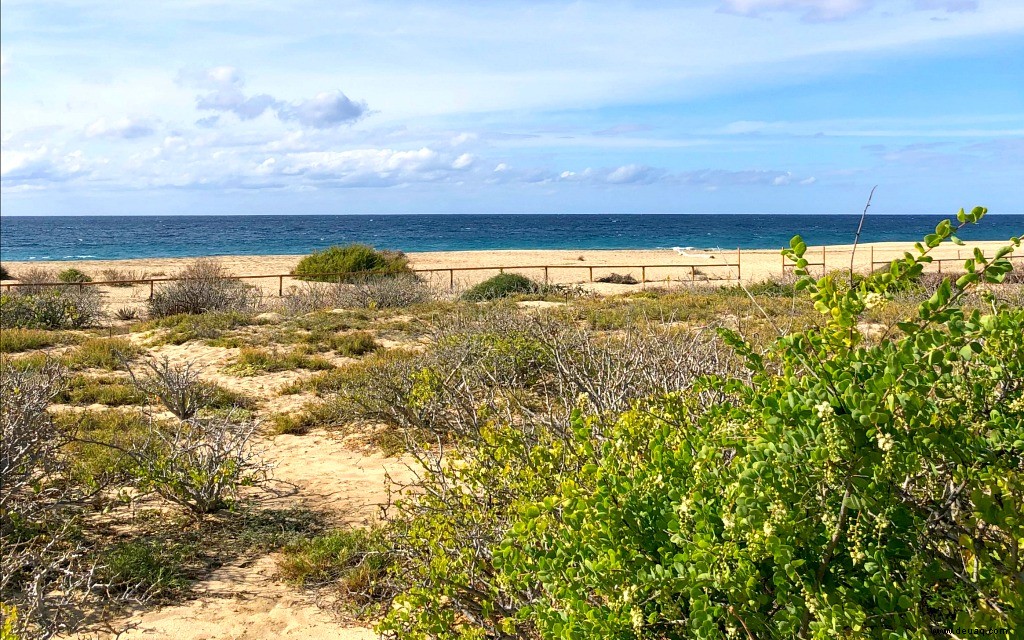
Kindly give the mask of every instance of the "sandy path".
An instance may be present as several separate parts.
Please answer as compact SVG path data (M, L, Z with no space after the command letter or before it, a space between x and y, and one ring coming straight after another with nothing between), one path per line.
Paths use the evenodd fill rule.
M174 640L265 639L282 638L360 640L378 637L367 627L346 625L318 606L311 596L277 579L277 553L225 566L194 586L192 599L181 604L138 613L115 623L115 627L129 625L133 628L120 638ZM274 494L263 502L269 508L300 506L335 515L335 526L368 526L378 519L380 507L387 499L385 485L387 472L399 480L409 479L410 473L401 460L352 450L341 440L321 430L302 436L281 435L268 440L266 458L275 462Z

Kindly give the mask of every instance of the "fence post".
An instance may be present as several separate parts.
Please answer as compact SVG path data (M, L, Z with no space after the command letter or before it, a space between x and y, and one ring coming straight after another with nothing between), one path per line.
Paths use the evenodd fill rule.
M690 266L691 274L691 283L695 282L695 275L696 267L693 265Z
M737 249L737 280L742 283L741 259L741 249L739 246Z
M593 266L589 266L591 267L588 267L589 271L589 280L591 283L594 282L593 273Z
M454 269L449 269L449 273L450 277L449 280L450 291L454 291Z
M646 266L641 266L642 277L641 280L642 283L646 283Z
M826 261L826 245L822 245L822 266L823 272L822 271L823 278L827 272Z
M548 268L546 265L544 268L544 281L545 285L548 285L549 281Z
M873 244L872 245L870 250L871 252L870 254L871 264L868 272L869 274L873 272L875 267L875 259L874 252L875 248Z
M283 275L279 277L279 297L283 297Z
M151 279L149 283L150 285L150 289L149 300L153 300L154 296L154 281Z

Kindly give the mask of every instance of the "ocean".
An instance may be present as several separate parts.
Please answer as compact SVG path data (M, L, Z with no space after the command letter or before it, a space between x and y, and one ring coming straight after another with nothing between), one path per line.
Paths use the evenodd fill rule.
M110 216L0 217L0 260L63 260L209 256L303 254L337 244L362 242L383 249L396 249L409 252L430 251L520 249L652 249L656 248L775 249L787 246L792 235L801 234L809 245L852 243L859 215L727 215L723 214L579 215L433 215ZM860 241L918 241L948 215L868 215ZM989 215L980 225L968 227L961 235L966 240L1003 240L1024 234L1024 215Z

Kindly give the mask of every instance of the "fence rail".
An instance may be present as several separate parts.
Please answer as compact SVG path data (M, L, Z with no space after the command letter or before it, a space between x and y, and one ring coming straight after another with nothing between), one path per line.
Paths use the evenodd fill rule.
M544 271L544 284L550 284L550 270L588 270L588 282L595 282L594 270L607 271L618 269L639 270L641 274L640 283L659 282L664 278L648 279L648 270L689 270L690 281L697 282L698 270L713 269L735 269L735 278L731 272L728 277L719 279L724 281L740 280L742 275L741 254L737 249L737 261L733 263L686 264L604 265L501 265L423 268L409 270L415 274L448 273L449 288L454 289L456 272L495 271L499 273L525 271ZM135 279L79 282L52 282L30 283L15 282L3 283L0 288L8 290L25 287L72 287L103 286L118 287L149 284L150 290L150 300L155 295L155 284L196 279L175 277L156 277ZM284 280L304 280L309 277L290 273L284 274L231 275L223 277L230 280L278 279L278 296L284 296ZM340 283L356 278L380 274L374 271L316 274L316 278L335 278ZM677 280L683 280L680 275Z
M670 270L678 272L676 281L683 282L683 275L689 270L689 282L697 282L698 271L717 269L728 269L729 273L717 281L742 281L742 251L736 249L736 262L651 264L639 265L611 264L592 265L570 264L548 265L503 265L440 267L410 269L413 274L427 274L448 273L449 288L455 289L455 273L493 271L499 272L542 271L545 284L550 284L550 270L587 270L589 282L595 282L594 271L610 272L616 269L629 270L630 274L639 269L641 276L639 283L671 281L672 277L648 279L648 270ZM149 296L153 299L156 284L191 279L171 276L122 280L94 281L77 283L57 282L30 283L12 282L0 284L0 290L10 291L15 288L24 287L110 286L117 287L148 284L150 289ZM278 279L278 295L284 297L284 280L305 280L305 276L290 274L231 275L224 278L241 281L245 280ZM317 278L336 278L339 283L363 276L371 276L380 273L372 271L317 274ZM878 267L890 264L892 260L901 258L905 254L894 255L887 259L876 259L875 250L870 248L870 268L873 272ZM931 263L937 265L939 274L943 273L943 263L964 262L958 250L958 257L934 258ZM807 267L820 267L826 272L827 247L822 246L820 262L808 262ZM781 273L784 278L794 266L782 256ZM1024 261L1024 255L1009 255L1008 259L1012 261ZM848 268L848 262L842 266Z

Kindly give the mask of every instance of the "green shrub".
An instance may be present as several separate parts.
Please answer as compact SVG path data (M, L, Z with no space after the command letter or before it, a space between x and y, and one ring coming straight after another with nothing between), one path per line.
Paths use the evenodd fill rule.
M57 277L60 282L70 284L92 282L92 278L83 272L76 268L69 268L60 272Z
M12 275L4 265L0 264L0 280L8 280L12 279Z
M370 246L359 244L343 246L333 246L321 251L316 251L300 260L293 273L298 279L331 282L359 280L374 276L403 274L409 272L408 261L402 252L379 251Z
M525 294L537 294L541 289L539 284L522 275L513 273L506 273L497 275L474 286L463 294L463 299L469 301L485 301Z
M1019 542L1024 536L1024 341L1024 308L1002 305L992 296L985 311L965 311L960 304L976 283L998 283L1010 269L1005 248L989 259L978 251L956 283L948 280L886 339L868 346L857 328L865 311L882 304L927 265L930 251L957 231L947 220L909 256L854 286L807 274L806 245L797 237L786 254L795 262L798 283L821 313L821 324L783 336L761 353L733 332L721 333L753 373L715 375L617 415L576 410L569 425L528 432L524 425L488 423L480 440L453 452L426 472L423 492L399 505L399 523L391 539L403 561L391 574L405 584L378 629L399 637L828 638L834 637L927 638L954 627L1007 632L1024 626L1024 609ZM985 210L959 213L960 226L981 219Z
M93 287L29 287L10 292L0 294L0 327L5 328L75 329L91 326L102 316L102 302L99 292Z

